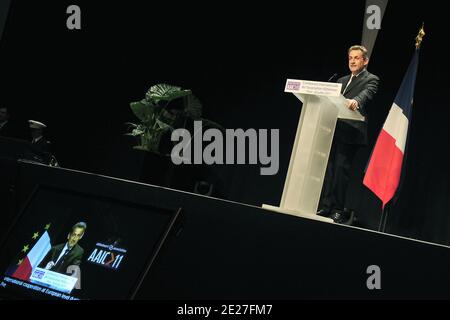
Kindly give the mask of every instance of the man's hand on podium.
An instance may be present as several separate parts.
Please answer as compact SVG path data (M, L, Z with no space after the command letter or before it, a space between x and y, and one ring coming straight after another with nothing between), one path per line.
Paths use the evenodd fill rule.
M360 108L359 107L359 106L357 101L353 99L347 99L348 107L350 110L354 111Z
M49 270L56 264L52 261L50 261L50 263L49 261L45 267L46 270Z

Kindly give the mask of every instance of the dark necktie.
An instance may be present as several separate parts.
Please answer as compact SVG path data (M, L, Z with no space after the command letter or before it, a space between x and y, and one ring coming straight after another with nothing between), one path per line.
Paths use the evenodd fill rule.
M68 254L71 250L72 249L66 248L65 252L64 253L52 269L56 271L57 271L64 262L65 259Z
M354 77L354 75L352 75L349 80L343 92L341 93L345 94L348 88Z

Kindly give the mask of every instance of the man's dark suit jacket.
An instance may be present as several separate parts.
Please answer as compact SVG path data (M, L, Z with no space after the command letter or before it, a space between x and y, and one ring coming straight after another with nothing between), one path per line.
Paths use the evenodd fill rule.
M373 99L378 89L380 79L375 75L370 73L366 70L364 70L355 78L353 78L347 89L343 94L345 98L357 100L359 107L359 112L365 117L365 121L342 120L338 120L336 130L335 137L339 142L351 144L367 144L367 107ZM337 80L338 83L342 83L342 91L344 90L347 84L350 79L351 75L347 75Z
M84 253L84 249L77 244L64 256L60 258L63 259L62 263L58 263L50 270L61 273L66 273L67 267L71 265L80 265L81 263L82 257ZM56 261L61 253L66 243L64 243L59 245L53 246L46 256L42 261L38 267L45 268L48 262L52 261L56 263Z

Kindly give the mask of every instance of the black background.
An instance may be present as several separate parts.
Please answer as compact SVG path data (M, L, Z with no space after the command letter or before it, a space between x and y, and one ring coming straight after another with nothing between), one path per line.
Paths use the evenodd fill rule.
M0 104L8 106L16 119L34 119L46 123L55 154L62 166L92 172L126 177L127 168L132 165L133 151L124 143L125 122L135 120L128 102L140 100L151 85L164 82L191 89L204 105L204 116L218 122L227 128L280 128L280 170L276 176L259 176L259 166L220 166L195 168L194 179L207 177L215 186L219 197L256 205L279 204L301 106L296 98L283 92L286 78L326 81L335 71L341 76L348 73L346 51L349 46L360 42L364 14L364 1L289 3L249 3L213 2L205 3L74 1L43 2L13 1L0 48L1 88ZM445 150L449 142L448 121L446 41L448 37L447 15L442 2L428 1L422 6L392 0L388 5L368 69L382 79L377 105L370 113L370 145L359 153L355 169L351 201L357 210L363 227L377 229L380 213L380 202L360 185L363 167L394 98L413 53L414 39L421 24L425 22L426 35L421 52L410 133L406 178L399 202L390 213L387 232L450 245L450 219L447 213L450 175ZM82 30L72 32L66 28L66 7L71 4L80 5L82 13ZM191 191L191 183L184 187Z

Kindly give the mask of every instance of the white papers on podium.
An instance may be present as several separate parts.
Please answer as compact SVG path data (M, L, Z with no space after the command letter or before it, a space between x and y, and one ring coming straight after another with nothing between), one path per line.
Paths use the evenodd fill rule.
M37 267L33 271L29 280L30 282L47 287L47 288L54 289L66 293L71 293L74 287L78 280L77 278L52 271Z
M336 97L340 96L342 84L340 83L323 82L302 80L288 79L287 80L285 88L285 92L301 94L306 94L326 96Z

